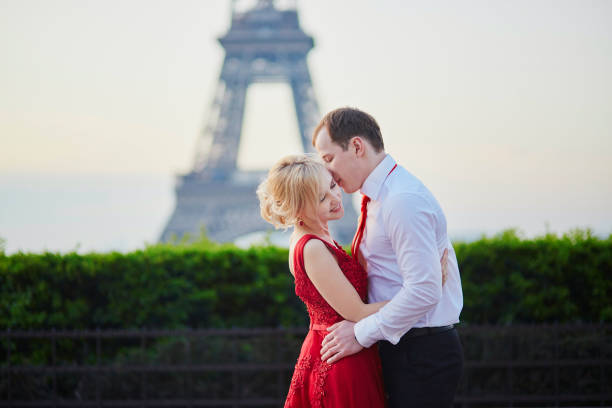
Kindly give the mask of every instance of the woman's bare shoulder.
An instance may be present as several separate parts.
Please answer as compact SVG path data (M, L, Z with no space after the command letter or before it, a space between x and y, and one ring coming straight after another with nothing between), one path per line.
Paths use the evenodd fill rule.
M334 256L330 250L327 246L322 240L318 239L310 239L304 246L303 253L304 259L312 261L312 260L321 261L331 261L336 262Z

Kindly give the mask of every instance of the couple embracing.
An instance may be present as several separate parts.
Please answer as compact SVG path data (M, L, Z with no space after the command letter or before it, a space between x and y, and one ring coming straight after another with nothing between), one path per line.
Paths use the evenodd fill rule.
M289 255L289 268L295 279L295 292L306 304L310 318L310 329L304 341L292 378L285 407L450 407L462 372L463 358L460 340L453 325L458 322L463 302L460 277L455 254L447 234L446 219L436 199L424 185L386 153L378 124L369 114L353 108L341 108L330 112L321 120L313 135L313 144L322 160L308 155L287 156L276 163L258 189L262 218L280 228L293 227ZM341 189L348 193L359 191L363 194L360 217L350 256L333 240L327 222L343 217Z

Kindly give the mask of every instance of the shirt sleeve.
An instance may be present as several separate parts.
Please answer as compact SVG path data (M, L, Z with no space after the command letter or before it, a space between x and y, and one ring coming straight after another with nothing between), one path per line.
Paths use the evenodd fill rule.
M385 231L391 243L403 281L401 289L390 301L376 313L364 318L355 325L355 337L362 346L369 347L379 340L387 340L393 344L397 344L402 336L418 321L440 301L442 289L440 257L436 243L436 216L433 208L424 197L414 193L404 193L388 198L381 208Z

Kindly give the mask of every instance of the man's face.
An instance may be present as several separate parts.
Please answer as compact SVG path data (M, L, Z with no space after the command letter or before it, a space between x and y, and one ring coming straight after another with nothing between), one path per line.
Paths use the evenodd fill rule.
M349 143L348 150L343 150L341 146L333 142L325 126L321 128L316 137L315 147L337 184L347 193L352 193L360 189L363 181L354 147Z

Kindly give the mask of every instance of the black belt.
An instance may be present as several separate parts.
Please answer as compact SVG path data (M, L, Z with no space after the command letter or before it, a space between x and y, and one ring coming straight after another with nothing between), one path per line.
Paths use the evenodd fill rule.
M423 336L430 335L447 331L454 329L454 325L450 325L437 327L421 327L417 328L415 327L411 329L403 335L400 341L404 339Z

